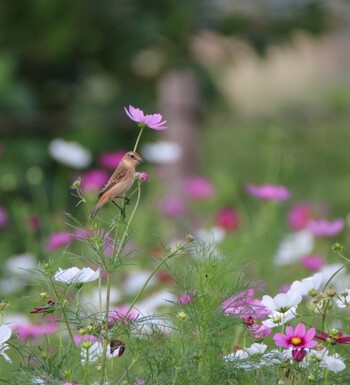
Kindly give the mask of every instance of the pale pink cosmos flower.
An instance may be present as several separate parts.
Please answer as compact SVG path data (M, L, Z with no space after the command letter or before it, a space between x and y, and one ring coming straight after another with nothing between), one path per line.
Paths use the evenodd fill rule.
M316 255L312 256L312 255L308 256L305 256L301 258L301 263L307 270L312 271L316 271L322 268L325 264L324 258L320 256Z
M183 292L185 293L181 293L177 300L177 303L180 304L187 304L192 302L194 297L194 295L193 293Z
M248 327L249 332L251 337L257 339L262 339L270 335L272 330L268 326L256 324L252 324L254 325Z
M67 232L64 231L60 232L52 233L49 237L46 245L46 249L49 251L55 251L62 247L66 246L71 242L73 238L72 234L71 234Z
M108 180L109 176L107 172L104 170L96 169L92 169L83 174L81 183L81 187L83 191L88 192L93 192L98 191L105 185Z
M290 193L287 188L281 185L275 185L267 184L259 185L248 184L246 187L246 191L252 196L261 199L266 200L281 201L286 200L290 198Z
M82 335L78 335L74 336L74 341L75 345L79 345L84 342L88 341L93 342L95 342L99 340L96 336L87 334Z
M109 323L112 324L117 324L121 322L125 323L125 324L138 318L139 317L139 313L138 311L133 309L128 313L129 307L127 306L122 305L117 307L114 311L109 312Z
M166 125L165 127L166 121L161 120L163 119L161 114L159 114L145 115L143 111L130 105L128 110L125 106L124 109L129 118L134 121L141 124L146 126L152 129L158 130L162 130L167 129Z
M213 184L208 180L202 177L192 177L187 179L185 182L185 191L187 195L191 198L201 200L206 200L212 198L215 194L215 190Z
M342 231L344 227L345 224L343 219L336 219L332 221L321 219L320 220L312 219L307 223L307 227L315 236L324 237L332 237L336 235Z
M39 324L29 324L31 323L18 325L13 329L15 329L18 335L20 342L25 342L25 340L30 339L37 339L45 335L50 335L55 334L58 328L57 329L57 324L53 319L52 322L50 322Z
M315 328L310 328L307 332L304 323L299 323L295 329L291 326L286 326L286 334L276 333L273 337L273 341L274 339L276 345L286 348L291 348L289 347L298 348L312 348L318 345L317 341L312 340L315 336L316 330Z
M99 163L104 167L114 169L117 167L124 156L126 152L121 150L113 153L102 153L99 158Z
M174 196L168 196L160 202L160 210L163 215L167 217L172 217L181 216L185 214L186 210L186 206L184 201L182 198Z

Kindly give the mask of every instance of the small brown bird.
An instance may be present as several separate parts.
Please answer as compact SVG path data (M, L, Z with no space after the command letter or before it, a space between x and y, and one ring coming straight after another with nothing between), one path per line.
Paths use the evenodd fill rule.
M126 203L129 203L129 199L123 196L131 187L134 181L136 174L135 168L139 164L144 163L140 155L135 152L131 151L126 153L119 164L117 168L106 184L101 190L99 194L99 199L90 217L94 219L96 215L102 206L109 201L111 201L122 211L120 207L113 201L116 198L120 198L124 199Z

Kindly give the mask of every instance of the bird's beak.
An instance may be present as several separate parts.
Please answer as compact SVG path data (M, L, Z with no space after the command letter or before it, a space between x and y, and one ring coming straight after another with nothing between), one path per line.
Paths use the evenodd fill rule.
M138 162L140 164L144 164L144 162L141 158Z

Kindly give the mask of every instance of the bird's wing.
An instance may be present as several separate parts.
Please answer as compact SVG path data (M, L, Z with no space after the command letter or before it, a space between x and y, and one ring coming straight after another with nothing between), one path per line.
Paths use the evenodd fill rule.
M126 178L128 173L128 169L125 167L118 167L117 169L110 178L104 187L100 190L99 197L114 186L122 181Z

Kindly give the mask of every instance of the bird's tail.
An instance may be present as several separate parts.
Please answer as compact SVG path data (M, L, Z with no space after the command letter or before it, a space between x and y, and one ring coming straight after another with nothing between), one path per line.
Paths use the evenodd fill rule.
M101 208L107 201L107 199L104 199L106 198L102 196L98 202L97 203L95 207L90 216L91 219L94 219L96 216L98 212Z

